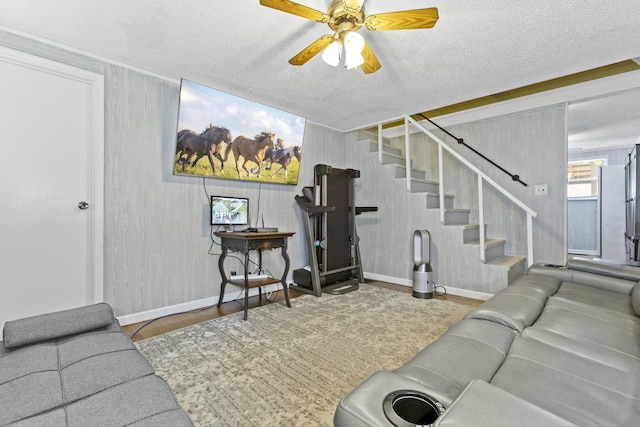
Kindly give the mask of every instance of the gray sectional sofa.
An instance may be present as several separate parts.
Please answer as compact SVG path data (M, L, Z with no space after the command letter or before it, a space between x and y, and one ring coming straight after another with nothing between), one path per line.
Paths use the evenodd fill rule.
M7 322L3 329L3 340L0 344L0 426L130 426L194 426L187 414L182 410L168 384L154 373L154 369L122 331L109 305L102 303L90 306Z
M575 259L563 267L535 265L523 276L470 313L404 365L394 371L381 371L373 374L350 392L340 402L334 416L335 426L399 426L422 425L468 427L491 426L640 426L640 269Z

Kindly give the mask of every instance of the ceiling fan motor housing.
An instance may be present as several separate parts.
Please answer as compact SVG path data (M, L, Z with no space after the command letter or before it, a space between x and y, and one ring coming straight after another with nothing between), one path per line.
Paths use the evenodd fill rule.
M355 13L352 13L346 10L343 4L342 0L333 0L329 8L328 13L330 17L328 24L331 29L336 32L339 38L342 38L346 32L357 31L364 25L365 17L364 7L361 7L359 11Z

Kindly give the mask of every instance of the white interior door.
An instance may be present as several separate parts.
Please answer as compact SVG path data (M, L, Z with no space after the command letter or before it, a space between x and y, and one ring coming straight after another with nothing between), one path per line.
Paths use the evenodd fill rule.
M0 52L0 245L0 328L8 320L102 301L103 159L103 76L3 48ZM82 202L86 203L86 210L79 207Z

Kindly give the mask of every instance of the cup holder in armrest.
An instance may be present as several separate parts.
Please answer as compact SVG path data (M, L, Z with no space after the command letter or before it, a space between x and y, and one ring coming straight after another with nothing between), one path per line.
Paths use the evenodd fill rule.
M394 426L399 427L428 426L432 425L445 410L442 404L432 397L424 393L413 390L398 390L387 395L383 402L383 409L385 414L388 419Z

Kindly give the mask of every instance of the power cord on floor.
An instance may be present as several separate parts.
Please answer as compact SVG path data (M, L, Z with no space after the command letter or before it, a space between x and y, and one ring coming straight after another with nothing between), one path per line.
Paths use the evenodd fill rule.
M447 291L445 286L443 285L438 285L434 282L433 281L434 289L434 293L438 296L445 296L447 295ZM442 288L443 291L439 293L438 290L438 288Z
M216 306L214 304L209 306L203 307L196 309L182 312L174 313L155 318L146 322L133 332L128 338L133 339L142 329L159 320L173 316L178 315L188 314L195 313L207 310Z

